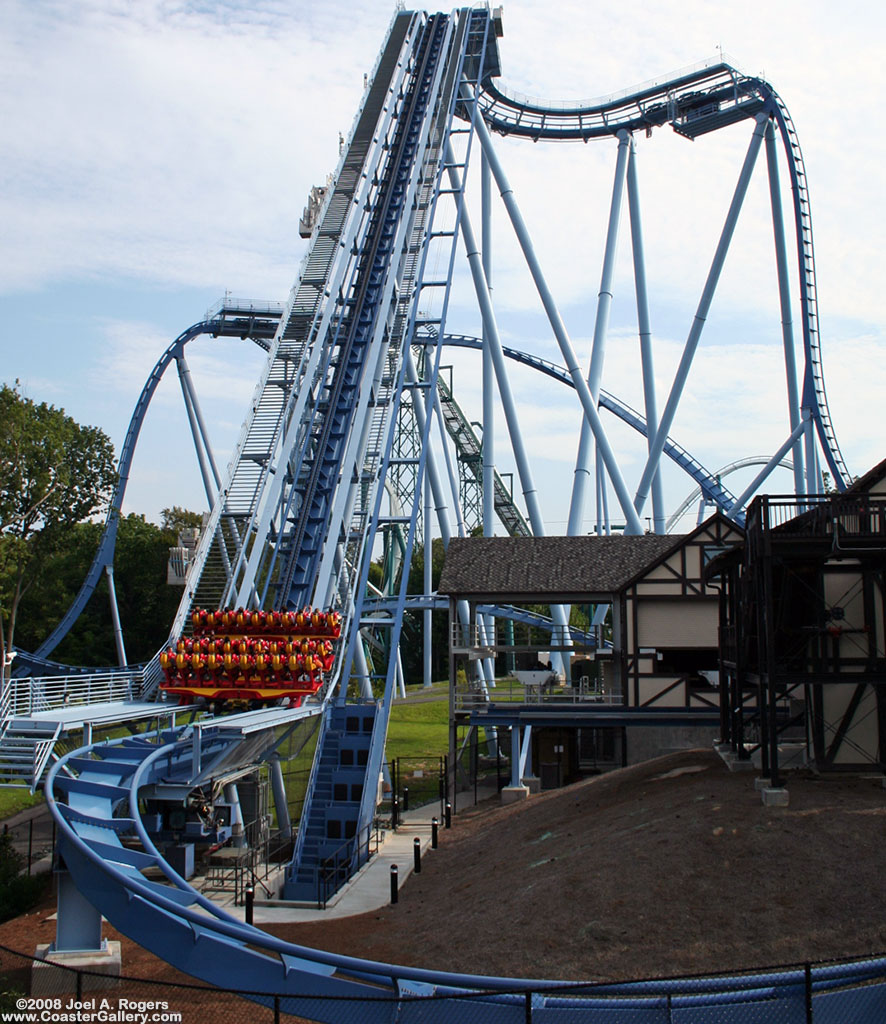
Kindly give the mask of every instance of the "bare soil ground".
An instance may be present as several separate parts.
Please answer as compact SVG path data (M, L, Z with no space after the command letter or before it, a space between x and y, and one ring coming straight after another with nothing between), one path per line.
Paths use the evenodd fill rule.
M504 808L491 801L456 816L452 830L440 832L440 848L424 856L421 875L412 875L401 890L399 904L357 917L317 923L268 926L267 931L298 943L374 959L452 971L556 979L603 980L705 972L870 954L886 950L881 858L886 830L886 793L879 778L790 776L788 809L765 808L749 774L732 774L711 751L688 751L617 771ZM36 911L0 926L0 944L27 953L54 936L53 903L49 901ZM184 982L186 977L123 937L123 962L126 975ZM112 928L106 937L121 938Z
M278 935L303 944L376 959L438 969L536 978L598 980L705 972L868 954L886 949L881 857L886 829L886 793L879 778L790 776L788 809L765 808L750 774L731 774L713 752L704 750L675 754L534 797L522 804L477 808L457 816L454 826L401 890L399 904L356 918L270 928Z

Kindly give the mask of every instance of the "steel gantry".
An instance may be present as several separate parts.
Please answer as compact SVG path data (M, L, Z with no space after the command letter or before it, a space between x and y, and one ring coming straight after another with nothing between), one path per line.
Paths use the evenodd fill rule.
M828 412L821 358L809 198L800 147L786 107L769 84L716 60L588 105L547 104L511 95L500 83L501 13L478 7L441 15L397 10L328 187L313 197L308 250L287 300L279 310L225 309L183 333L160 360L143 393L121 460L121 488L149 399L166 365L177 365L210 509L171 634L187 632L193 607L334 608L342 614L343 632L327 687L297 715L322 714L317 749L286 887L288 899L314 898L320 863L348 843L346 877L365 860L363 837L374 813L405 610L411 604L431 615L429 557L420 598L407 593L415 546L475 529L544 535L545 522L508 366L516 359L568 385L575 397L578 447L569 512L569 533L581 531L588 484L596 487L598 530L609 531L608 494L612 491L627 533L641 533L648 500L656 533L667 527L661 478L664 455L692 475L704 499L739 521L751 491L735 496L670 436L758 156L766 152L787 384L787 436L766 460L753 488L790 455L799 496L819 490L823 462L840 490L850 480ZM202 757L265 757L274 742L242 739L251 726L242 723L169 730L155 746L106 744L54 767L49 789L67 863L76 882L122 930L210 981L225 981L248 969L264 991L361 995L368 985L399 995L502 986L332 957L261 938L226 915L211 913L150 846L137 823L137 781L160 778L162 763L184 789L206 770ZM654 384L654 338L641 217L636 135L667 126L690 140L745 121L751 128L746 155L673 382L659 407ZM589 363L582 365L493 138L495 133L543 141L602 140L613 145L615 165ZM228 469L218 472L182 350L192 336L226 331L256 338L268 352ZM498 190L562 359L562 366L505 346L493 286L491 217L494 192ZM638 413L603 389L619 229L624 205L628 210L644 408ZM446 344L482 349L482 416L477 424L460 408L441 368ZM460 248L464 250L483 335L477 340L450 330L452 281ZM617 455L599 411L608 410L645 437L643 468L633 482ZM111 564L120 491L78 608ZM796 257L791 260L778 171L780 159L788 167ZM125 800L136 810L111 834L98 836L96 813L110 820ZM501 1019L523 1019L524 1003L490 996ZM801 311L803 367L796 366L792 300L797 295ZM363 645L370 632L388 653L376 674ZM502 481L505 437L516 467L516 495ZM370 587L370 563L387 552L385 587ZM489 629L502 610L483 606L470 629ZM174 887L145 882L139 871L160 865ZM137 856L118 841L127 832L139 833L147 853ZM480 184L478 229L469 199L478 159ZM570 637L567 610L554 607L551 627ZM476 662L479 687L493 685L491 662ZM371 1011L381 1021L407 1012L399 1007ZM63 633L61 627L38 653L45 658ZM65 809L53 802L58 790L69 794ZM470 485L469 509L459 503ZM505 429L495 429L499 405Z

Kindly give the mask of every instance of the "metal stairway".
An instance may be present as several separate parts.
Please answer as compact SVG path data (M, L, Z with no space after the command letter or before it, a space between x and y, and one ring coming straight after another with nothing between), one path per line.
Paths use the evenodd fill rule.
M0 743L0 788L18 788L27 787L33 793L40 781L51 756L55 742L61 731L61 724L40 722L27 719L14 719L3 733Z
M277 581L276 607L299 607L311 600L326 532L330 507L339 479L346 440L352 428L361 385L375 367L367 365L372 339L380 315L385 315L383 287L396 253L395 246L399 221L410 212L405 208L409 183L418 154L421 131L432 96L432 88L449 20L439 15L428 22L415 57L416 70L404 101L389 158L381 179L366 243L361 254L330 357L330 373L324 398L315 412L299 475L290 501L296 506L296 519L287 540L289 555ZM374 424L377 435L384 424ZM383 408L377 397L376 409Z
M370 741L378 709L374 703L354 704L331 704L327 706L318 751L317 764L298 835L299 853L290 866L284 890L284 897L289 900L324 902L326 893L335 891L346 878L363 864L369 855L367 837L358 834L358 814L366 779ZM340 876L336 864L348 864ZM330 867L326 864L333 861L337 863Z
M451 19L440 16L430 18L416 53L413 87L406 94L404 110L387 170L390 182L380 181L381 210L363 265L368 273L368 286L359 290L360 302L354 313L353 347L362 350L374 325L385 314L386 302L378 299L382 281L395 273L399 300L384 326L386 338L371 387L358 395L363 407L357 414L357 390L348 380L335 397L341 403L330 408L339 418L363 424L362 436L351 443L352 455L341 470L343 437L339 441L333 429L326 430L327 461L316 460L301 503L302 513L293 531L292 556L277 601L297 604L311 592L319 572L317 592L354 605L350 643L343 661L348 666L355 654L365 578L375 533L393 521L380 515L379 504L384 479L391 464L391 443L404 393L416 394L406 384L406 341L442 172L443 145L452 113L457 77L451 66L470 18L464 18L456 31ZM291 898L316 900L321 859L349 840L354 843L349 866L331 881L331 892L359 867L365 846L360 840L374 818L378 774L386 736L389 703L349 704L327 709L287 886ZM359 749L353 749L353 730L341 725L359 721ZM341 477L336 496L331 493L336 477ZM325 555L318 548L327 532ZM360 760L341 764L342 755ZM397 246L387 240L400 236Z
M455 443L460 463L472 477L476 484L482 486L482 444L467 417L456 401L451 390L441 376L436 384L442 413L447 432ZM499 473L494 470L494 509L509 536L531 536L531 530Z
M350 143L329 191L301 271L276 332L225 482L197 551L195 563L172 632L177 635L189 626L189 614L192 606L217 607L236 602L249 570L247 556L253 545L266 543L265 536L255 540L269 483L274 474L288 479L288 453L282 452L288 427L302 418L298 413L299 399L315 387L319 358L313 341L341 313L336 297L341 286L339 267L342 252L353 244L357 226L354 211L359 200L365 201L367 155L375 143L376 126L386 106L389 90L396 85L401 49L418 16L404 13L396 17L356 122ZM253 593L255 575L246 582L247 597ZM273 545L280 527L268 527Z

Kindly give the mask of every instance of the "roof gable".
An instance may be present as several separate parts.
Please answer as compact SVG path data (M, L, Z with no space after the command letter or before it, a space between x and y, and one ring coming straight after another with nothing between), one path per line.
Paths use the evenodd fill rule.
M480 598L507 596L511 599L528 601L569 600L596 595L603 597L617 593L639 573L657 561L674 546L676 537L649 534L640 536L623 536L477 537L453 539L448 548L438 591L444 594Z

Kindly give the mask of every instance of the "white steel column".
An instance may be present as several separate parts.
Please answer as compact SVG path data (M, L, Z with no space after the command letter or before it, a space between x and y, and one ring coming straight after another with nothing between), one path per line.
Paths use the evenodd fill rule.
M530 465L527 457L515 404L508 377L497 323L480 255L467 209L463 208L461 219L461 232L483 321L485 335L495 371L496 378L528 514L534 536L545 536L545 529ZM552 617L560 629L561 636L568 636L568 617L562 606L551 606ZM451 184L455 191L460 191L460 176L453 165L451 147L447 146L447 159Z
M493 174L560 349L612 482L627 522L626 532L638 534L643 532L640 520L634 508L624 480L607 437L594 400L583 374L574 349L538 261L526 226L518 207L511 187L493 146L490 134L481 117L475 113L474 122L478 138L488 159Z
M429 477L426 473L423 484L424 504L423 530L424 536L424 558L423 587L426 596L430 596L432 589L432 562L433 554L431 520L433 505ZM423 612L423 685L429 688L432 684L432 656L433 646L432 633L433 611L429 606Z
M495 475L494 368L484 325L483 329L482 366L482 517L483 536L492 537L495 531ZM490 167L485 155L481 153L481 225L482 265L488 291L492 294L492 181ZM485 615L482 621L484 629L484 643L494 643L495 620L492 615ZM486 674L492 686L495 683L494 658L486 661Z
M634 503L637 512L641 513L648 496L652 479L659 468L661 455L673 422L719 279L765 131L766 113L757 115L756 124L720 238L675 378L640 481Z
M645 260L639 199L639 192L636 163L636 144L632 137L627 174L627 184L631 227L633 259L645 411L647 426L647 450L651 451L658 417L655 388L651 324L648 303ZM663 491L660 468L657 468L652 482L653 528L656 534L666 534Z
M611 306L613 296L612 287L629 146L629 135L623 130L618 133L619 140L603 265L597 303L594 334L587 383L594 401L598 402L601 383ZM592 433L587 418L582 416L579 445L574 473L573 488L567 527L567 534L574 537L582 532L586 484L590 474Z
M793 332L793 324L785 234L773 121L767 123L765 139L770 191L778 284L780 301L790 428L793 433L800 421L799 393ZM799 438L794 446L792 458L796 494L802 494L806 491L802 444Z

